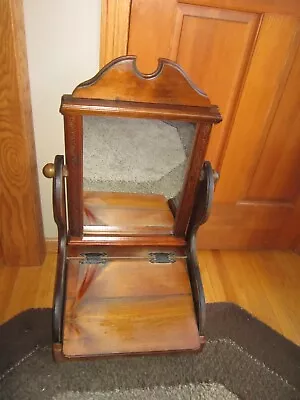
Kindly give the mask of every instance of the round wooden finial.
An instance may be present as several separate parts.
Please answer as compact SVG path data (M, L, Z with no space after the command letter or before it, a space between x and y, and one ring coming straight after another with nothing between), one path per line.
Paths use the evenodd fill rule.
M52 163L47 163L43 168L43 175L48 178L53 178L55 173L55 171L54 164Z

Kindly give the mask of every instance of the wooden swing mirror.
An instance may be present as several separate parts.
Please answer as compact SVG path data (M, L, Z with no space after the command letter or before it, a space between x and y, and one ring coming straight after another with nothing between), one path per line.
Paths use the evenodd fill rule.
M195 237L198 227L207 220L212 199L216 174L204 159L212 124L222 121L217 107L211 105L208 97L194 86L179 66L170 60L160 59L157 70L151 75L143 75L136 69L136 57L126 56L115 59L107 65L94 77L76 87L72 94L63 96L60 110L64 117L66 163L63 156L56 156L54 164L47 164L44 168L45 176L53 178L53 203L54 217L58 227L58 258L53 310L53 354L57 361L118 355L146 354L200 350L204 343L203 331L205 312L205 301L196 252Z

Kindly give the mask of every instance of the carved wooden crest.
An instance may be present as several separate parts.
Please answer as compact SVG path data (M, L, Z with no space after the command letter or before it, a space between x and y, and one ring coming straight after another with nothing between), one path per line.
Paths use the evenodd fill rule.
M151 74L143 74L139 72L136 66L136 56L125 56L115 59L98 72L93 78L78 85L72 93L72 97L78 98L107 100L118 101L130 101L146 103L151 103L187 106L211 107L211 104L206 94L198 89L190 80L182 69L175 62L165 59L158 59L158 69Z

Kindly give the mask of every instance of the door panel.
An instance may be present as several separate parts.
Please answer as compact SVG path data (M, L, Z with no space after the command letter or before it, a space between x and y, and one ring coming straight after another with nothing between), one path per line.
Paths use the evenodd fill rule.
M157 59L161 57L168 58L170 51L170 40L173 29L176 9L176 0L153 0L149 1L141 0L134 0L131 5L131 9L128 44L128 55L138 55L137 64L138 69L144 73L150 73L156 70L157 66Z
M213 129L207 157L221 173L221 179L217 186L211 219L200 229L198 245L203 248L293 248L299 239L300 229L295 219L300 218L300 184L295 175L300 153L300 123L298 113L300 98L300 52L299 47L300 9L299 2L293 0L272 2L264 0L230 0L226 2L219 0L150 0L132 0L128 38L128 54L136 54L138 58L138 68L143 72L151 72L156 69L158 57L170 58L178 62L197 85L206 92L214 103L219 105L224 118L223 123Z
M288 233L289 225L292 232L291 216L297 213L297 196L299 192L299 184L292 174L299 157L299 134L297 113L293 112L299 100L298 90L293 90L299 81L298 54L295 59L295 53L299 47L299 39L298 35L299 21L292 17L268 15L264 17L259 36L232 129L221 173L222 177L217 189L213 215L221 215L225 212L224 205L228 205L227 212L230 220L212 218L199 234L199 246L206 248L293 248L293 236L289 235L289 241L280 234L284 230ZM238 223L234 223L242 211L243 217ZM244 229L252 221L251 229Z
M173 34L171 41L171 58L184 68L196 85L209 94L210 100L221 108L224 123L214 127L209 146L207 158L211 161L214 167L219 166L222 158L222 151L233 115L251 52L259 25L259 16L255 14L185 5L178 5Z
M247 190L252 181L256 166L260 158L275 115L278 111L278 104L283 93L298 44L298 37L294 32L298 30L299 24L298 19L290 17L269 15L264 17L260 32L237 110L222 168L222 177L218 185L216 196L216 202L236 202L247 199ZM275 159L268 166L269 173L273 170Z
M263 149L258 161L252 181L247 193L247 199L262 199L272 201L286 201L292 203L300 190L300 180L297 179L298 173L300 153L300 86L299 82L300 78L300 47L299 47L283 94L281 98ZM269 165L272 165L272 170L270 174Z

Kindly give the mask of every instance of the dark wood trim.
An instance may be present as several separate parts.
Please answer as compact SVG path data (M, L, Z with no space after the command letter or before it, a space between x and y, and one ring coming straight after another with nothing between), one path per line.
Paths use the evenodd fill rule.
M127 54L127 49L129 32L130 18L131 4L132 0L101 0L101 20L100 24L101 28L100 37L100 67L102 67L114 58Z
M197 242L196 235L200 226L206 222L209 216L211 208L214 190L214 182L213 171L210 162L205 162L203 167L204 175L204 179L198 181L196 195L196 199L192 214L187 233L187 239L188 243L187 252L187 263L190 280L193 296L196 317L198 326L199 334L203 334L205 319L205 301L204 290L201 277L197 254Z
M196 190L202 166L203 166L205 155L207 148L212 125L207 123L198 123L195 140L190 158L189 165L186 172L185 180L183 185L178 207L176 213L174 229L174 234L177 236L185 236L194 203L195 202Z
M82 237L70 237L68 241L68 245L73 246L103 246L107 245L122 246L180 246L185 246L186 242L184 238L176 237L172 235L166 236L161 235L143 236L116 236L95 236L94 238L88 237L80 238Z
M62 343L63 331L64 300L65 294L66 270L67 233L66 210L65 185L63 173L64 159L63 155L57 155L54 162L55 170L55 175L53 179L53 211L54 217L58 230L58 250L56 274L53 305L53 322L52 326L53 342L57 342Z
M83 148L83 121L82 116L78 115L64 115L65 139L66 161L68 172L67 188L68 190L68 206L69 228L70 235L77 236L81 236L83 228L83 154L82 156Z
M189 239L193 233L193 230L196 231L199 229L200 225L203 225L208 219L211 212L212 203L214 194L215 182L214 173L210 161L205 161L202 168L201 179L198 180L195 198L195 202L192 213L187 232L187 238Z
M160 104L123 101L117 101L97 99L93 99L75 98L70 95L63 95L60 110L63 115L72 115L76 114L85 115L96 115L120 117L146 118L157 119L162 118L167 119L197 122L195 121L201 120L208 121L212 123L217 123L221 121L221 116L218 107L214 105L207 107L187 106L164 104Z
M108 359L112 357L129 357L152 356L160 355L181 354L186 354L197 353L202 351L206 341L204 336L200 335L199 340L200 344L198 348L194 349L178 350L154 351L146 352L126 353L108 354L97 354L89 356L90 357L80 356L66 357L63 353L63 346L59 343L53 343L52 348L53 357L56 362L60 362L73 361L73 362L80 361L85 361L99 359Z

